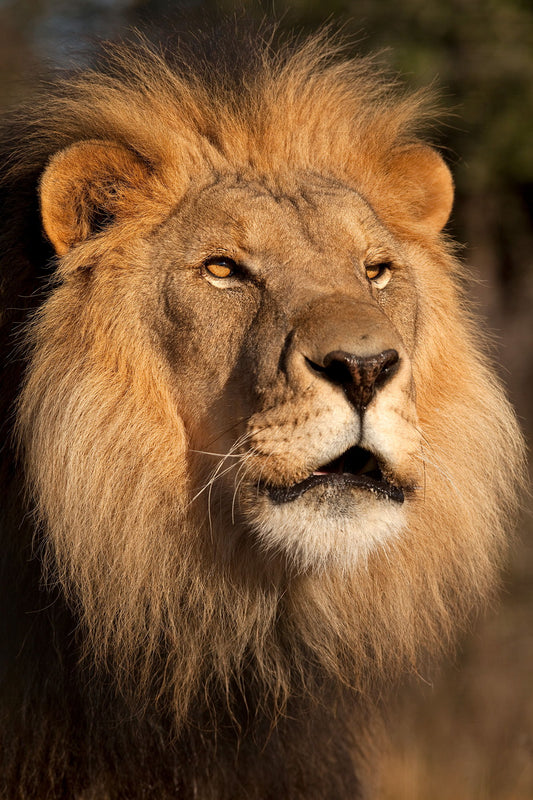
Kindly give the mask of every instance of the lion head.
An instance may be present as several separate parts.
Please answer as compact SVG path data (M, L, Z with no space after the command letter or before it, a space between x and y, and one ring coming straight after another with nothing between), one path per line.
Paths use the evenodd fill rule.
M375 683L417 663L421 649L439 649L492 585L514 502L521 447L514 417L484 353L483 337L466 308L461 287L462 267L443 231L452 206L453 183L443 159L418 133L426 114L424 97L392 90L365 60L339 60L321 39L274 56L266 50L237 85L226 73L173 65L151 52L115 51L105 71L81 76L37 108L33 140L12 171L38 173L42 224L56 254L54 279L27 331L28 367L15 414L27 483L42 534L48 579L56 581L79 621L78 637L95 664L112 666L114 680L170 700L176 719L182 723L193 699L213 682L224 687L246 673L278 702L325 674L368 694Z

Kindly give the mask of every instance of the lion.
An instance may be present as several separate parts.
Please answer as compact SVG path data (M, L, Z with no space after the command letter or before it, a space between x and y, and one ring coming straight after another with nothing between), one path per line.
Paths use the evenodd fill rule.
M2 229L3 579L1 798L108 799L359 798L367 791L374 725L390 686L447 648L495 586L517 502L523 462L522 438L463 292L464 270L444 229L452 209L453 183L448 166L421 132L434 113L425 93L410 94L384 78L371 59L350 57L325 35L298 43L234 45L243 54L233 70L222 66L215 47L202 58L165 56L145 43L113 47L103 64L58 84L3 127Z

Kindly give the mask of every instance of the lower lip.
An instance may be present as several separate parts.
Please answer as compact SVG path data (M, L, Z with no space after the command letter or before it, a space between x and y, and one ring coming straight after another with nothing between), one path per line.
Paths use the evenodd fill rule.
M313 475L301 482L289 487L266 487L272 501L277 504L291 502L313 488L320 486L329 487L337 489L362 489L384 497L400 504L404 502L404 493L402 489L389 483L378 481L365 475L353 475L349 473L319 473Z

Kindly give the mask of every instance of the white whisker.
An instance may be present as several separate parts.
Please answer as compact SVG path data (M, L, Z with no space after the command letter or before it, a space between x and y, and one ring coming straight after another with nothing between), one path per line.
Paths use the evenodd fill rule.
M464 496L446 469L442 465L428 457L427 454L423 454L419 455L415 454L415 458L421 462L424 466L424 485L426 478L425 469L426 465L430 465L446 479L449 484L453 489L458 497L462 499ZM425 491L425 484L424 486L424 493Z
M229 458L240 458L240 454L234 454L230 452L226 454L224 454L194 449L190 448L189 452L207 455L216 457L224 459Z
M247 473L246 468L246 463L254 454L253 450L248 452L250 453L245 454L239 466L236 474L234 480L234 490L232 500L232 508L231 512L232 518L232 524L235 524L235 505L238 491L243 481L246 477ZM242 475L238 481L239 473L242 468Z

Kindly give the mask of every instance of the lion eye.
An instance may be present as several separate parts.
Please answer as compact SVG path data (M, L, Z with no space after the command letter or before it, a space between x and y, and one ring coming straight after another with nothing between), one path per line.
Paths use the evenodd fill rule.
M383 288L389 281L391 274L391 266L389 262L384 262L382 263L365 265L366 274L367 278L378 288Z
M207 273L211 276L218 279L225 279L233 276L237 270L237 265L232 259L226 258L219 258L215 259L211 259L203 264Z

